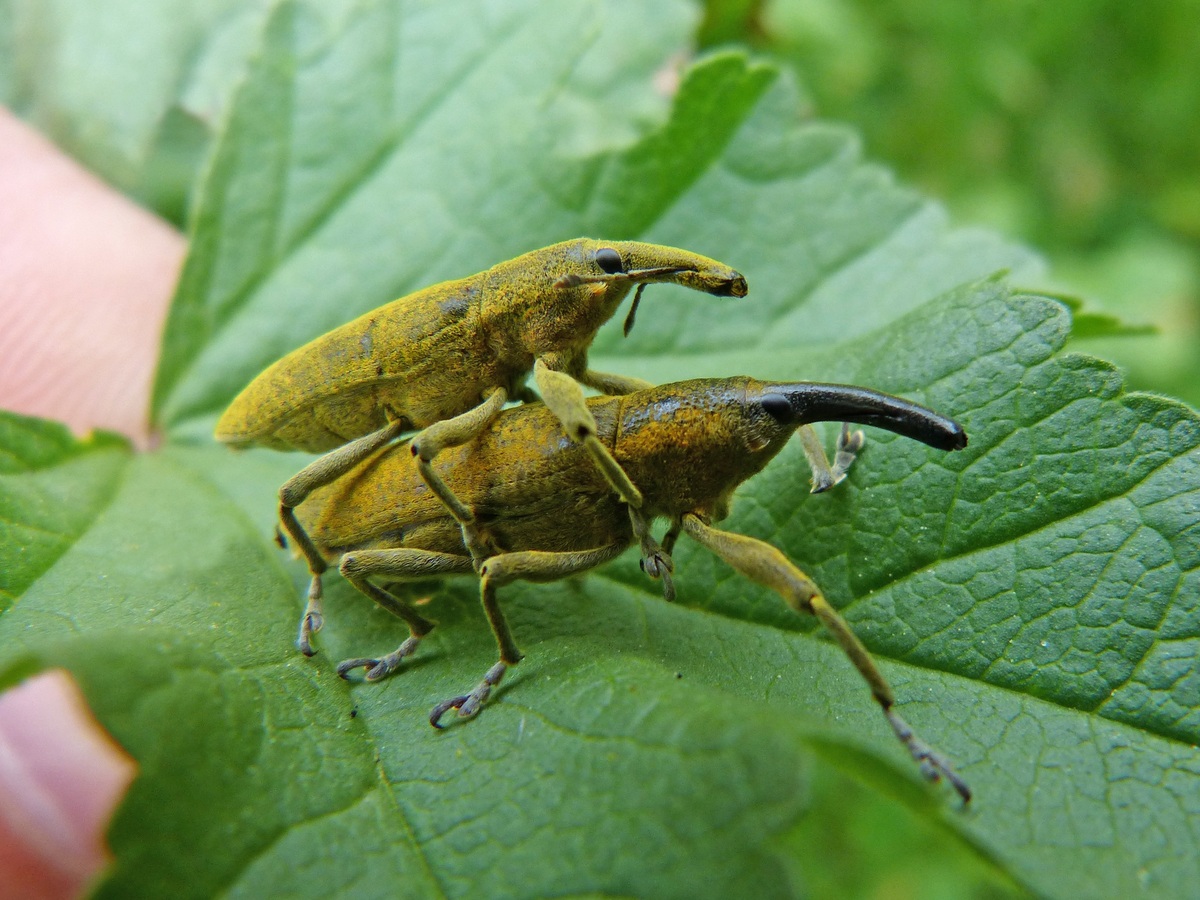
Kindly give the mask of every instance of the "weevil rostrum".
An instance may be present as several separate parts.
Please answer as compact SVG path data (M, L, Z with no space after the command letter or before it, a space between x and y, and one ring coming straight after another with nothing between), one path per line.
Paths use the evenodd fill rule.
M744 276L724 264L685 250L640 242L575 239L533 251L469 277L430 286L370 312L289 353L254 379L230 405L216 427L215 438L234 447L261 446L326 453L284 484L280 491L280 523L315 572L297 644L308 656L314 652L310 639L323 623L320 575L325 559L297 521L294 511L314 489L329 483L404 432L421 429L405 447L416 459L417 472L462 528L466 545L477 564L498 550L476 524L471 506L460 502L431 464L440 452L470 440L484 429L510 399L537 399L524 383L531 370L542 399L572 439L579 442L624 504L640 538L644 569L670 592L671 557L651 538L641 510L644 498L597 435L581 384L607 395L620 395L651 386L643 380L598 372L587 368L588 350L596 334L633 288L637 289L624 329L631 329L643 288L650 283L673 283L717 296L744 297L748 290Z
M479 576L482 604L499 646L499 659L472 691L437 704L430 717L436 727L452 708L462 717L474 716L507 670L523 658L498 603L497 589L516 580L547 582L583 572L613 559L638 540L630 516L583 446L567 439L553 411L533 403L505 411L471 440L448 451L438 460L441 474L497 551L476 567L455 519L422 479L412 454L402 443L382 449L313 494L296 512L325 563L334 564L357 589L408 623L411 636L383 657L347 659L337 667L341 676L363 667L370 682L395 672L435 625L422 612L376 583L473 573ZM948 451L964 448L968 438L959 424L909 401L862 388L831 384L762 382L746 377L687 381L587 401L598 437L641 493L646 518L670 520L663 544L669 553L680 534L687 534L744 576L778 592L793 611L816 616L862 675L895 733L931 781L945 777L966 802L971 793L945 757L921 741L894 709L894 694L864 646L814 582L770 543L713 527L727 515L734 489L764 468L799 430L817 491L843 477L864 439L843 424L833 467L808 423L828 420L873 425Z

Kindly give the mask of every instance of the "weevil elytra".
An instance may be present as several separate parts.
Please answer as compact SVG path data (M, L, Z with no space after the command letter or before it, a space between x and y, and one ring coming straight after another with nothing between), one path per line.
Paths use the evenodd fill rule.
M311 637L322 625L320 574L325 565L322 556L295 518L294 510L314 489L328 483L406 431L422 429L407 446L425 483L437 494L463 530L468 549L477 563L496 552L474 521L471 505L460 502L430 463L442 450L465 443L485 428L509 399L533 399L524 382L531 370L542 398L572 439L582 444L626 506L641 538L644 568L670 591L670 557L651 539L640 509L644 499L595 432L595 423L584 401L581 384L612 396L651 386L642 380L597 372L587 367L587 353L595 335L633 288L638 288L625 324L629 332L643 288L650 283L674 283L717 296L744 297L748 290L744 276L724 264L684 250L640 242L576 239L531 252L469 277L433 285L372 311L295 350L265 370L233 402L216 425L216 439L236 447L255 445L326 453L287 482L280 490L280 522L315 572L297 644L311 656Z
M765 467L799 429L817 491L840 479L863 443L862 432L843 427L833 468L808 423L830 420L877 426L943 450L963 449L968 439L959 424L911 402L862 388L809 383L773 383L736 378L687 381L586 402L597 423L597 435L642 493L646 518L671 521L663 543L669 553L680 534L687 534L745 576L778 592L794 611L816 615L863 677L894 731L931 781L945 776L966 802L971 792L944 757L919 740L893 708L894 694L861 642L812 581L773 546L755 538L720 530L711 524L725 517L735 488ZM637 540L630 517L583 447L567 440L552 413L540 404L509 409L470 442L455 448L441 460L444 476L498 550L478 567L482 603L499 646L499 660L472 691L436 705L430 718L435 727L451 708L461 716L475 715L508 668L522 658L498 601L497 589L516 580L553 581L609 562ZM337 666L340 675L362 667L371 682L393 673L435 625L419 611L372 580L397 581L476 572L457 524L423 482L410 454L402 445L387 447L317 492L297 512L320 552L359 590L408 623L411 635L395 650L380 658L349 659Z

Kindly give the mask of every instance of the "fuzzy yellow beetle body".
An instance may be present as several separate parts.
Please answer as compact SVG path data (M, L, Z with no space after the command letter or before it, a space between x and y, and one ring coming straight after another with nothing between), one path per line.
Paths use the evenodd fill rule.
M578 238L528 253L475 275L430 286L371 311L289 353L254 379L226 410L215 429L217 440L229 444L324 453L402 419L406 430L419 429L470 411L497 387L516 397L538 358L553 355L553 368L580 380L586 377L588 349L600 327L607 322L635 286L653 283L674 283L719 296L743 297L747 292L746 280L730 267L688 251L638 242L610 242Z
M587 352L597 332L633 288L637 288L626 324L630 328L644 286L654 283L673 283L717 296L744 297L749 289L743 276L726 265L688 251L641 242L576 239L531 252L469 277L433 285L372 311L295 350L261 373L233 402L216 425L216 439L236 447L256 445L327 453L281 487L279 514L282 528L306 557L314 573L297 643L311 656L311 637L322 625L320 574L325 562L293 512L306 497L406 431L421 429L409 445L420 476L458 523L476 564L494 552L486 533L430 463L441 451L467 442L490 423L509 399L533 399L524 382L532 371L539 393L566 435L583 446L624 507L640 540L647 573L669 585L670 557L649 536L638 491L595 433L595 424L584 401L582 385L614 396L649 386L645 381L588 370Z
M515 580L549 581L585 571L612 559L641 537L586 448L567 439L552 411L536 404L505 411L470 441L448 451L439 461L446 483L470 510L495 552L476 566L455 520L428 487L403 444L384 448L317 492L296 511L324 561L335 564L358 589L409 623L411 636L386 657L346 659L338 668L340 675L364 667L369 681L394 673L434 625L420 611L377 584L452 574L479 574L483 604L499 645L499 659L473 691L438 704L430 719L435 726L451 708L468 717L478 711L506 670L522 658L499 605L496 589ZM774 383L734 378L695 380L587 401L597 435L640 491L646 518L667 518L671 524L663 543L668 553L683 532L746 576L777 591L794 611L818 616L863 676L895 732L931 780L945 776L965 800L971 793L946 760L920 741L893 709L893 693L862 644L812 581L774 547L756 539L715 529L712 524L726 516L734 489L761 470L799 431L813 471L814 491L839 481L862 443L862 433L843 428L837 462L832 470L808 423L829 420L874 425L946 450L962 449L968 440L960 425L914 403L862 388L808 383Z

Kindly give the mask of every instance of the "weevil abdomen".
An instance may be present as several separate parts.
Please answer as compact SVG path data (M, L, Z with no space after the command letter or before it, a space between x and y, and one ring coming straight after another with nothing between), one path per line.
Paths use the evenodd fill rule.
M457 414L478 402L486 388L512 381L511 367L489 350L480 325L479 292L471 278L437 285L400 299L368 313L293 351L269 367L236 398L219 421L215 435L224 443L324 452L384 426L391 419L403 419L409 428L419 428Z
M543 406L508 410L472 442L445 450L437 459L437 469L457 495L471 506L481 524L502 548L530 548L558 552L586 549L620 540L628 544L632 528L627 510L582 447L565 437L556 417ZM411 454L403 444L385 448L331 484L314 492L298 510L300 521L329 561L347 550L392 546L461 554L467 552L457 523L421 478ZM594 398L588 402L605 441L611 445L616 418L616 398Z

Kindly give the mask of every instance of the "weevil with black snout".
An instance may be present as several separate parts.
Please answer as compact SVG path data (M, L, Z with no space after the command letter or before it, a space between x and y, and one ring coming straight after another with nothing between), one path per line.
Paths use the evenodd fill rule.
M380 584L470 573L479 576L482 604L498 644L499 659L471 691L438 703L430 717L436 727L451 709L462 717L475 716L508 669L523 658L498 601L497 590L517 580L548 582L580 573L611 560L640 539L623 503L584 445L565 439L560 421L548 407L530 404L506 410L470 440L447 451L439 460L440 473L494 551L477 565L458 524L429 486L405 445L386 446L316 492L296 512L325 565L334 564L357 589L405 621L411 633L395 650L383 656L348 659L337 667L341 676L362 667L371 682L395 673L435 625L425 614ZM692 380L586 401L595 436L638 489L646 521L664 517L670 523L662 544L668 554L683 533L711 551L742 575L777 592L793 611L815 615L861 674L895 734L930 780L947 779L966 803L971 791L944 756L921 741L894 709L895 695L863 644L815 583L777 549L763 540L718 529L713 524L726 517L735 488L762 470L799 431L812 471L814 488L826 486L842 478L864 436L843 426L838 462L831 466L809 423L828 420L872 425L950 452L966 447L967 435L958 423L909 401L859 387L799 382L766 382L745 378Z

